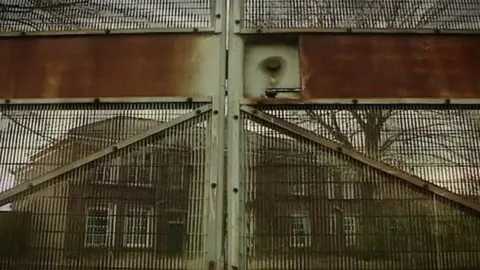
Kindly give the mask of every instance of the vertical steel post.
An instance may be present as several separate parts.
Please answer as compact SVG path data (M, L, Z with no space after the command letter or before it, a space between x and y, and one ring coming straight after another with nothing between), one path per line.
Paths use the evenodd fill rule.
M228 127L227 186L228 209L227 234L227 259L228 269L246 269L240 256L240 252L242 244L241 233L242 216L241 209L241 195L243 192L240 185L241 175L241 165L242 161L240 153L242 134L242 122L240 112L240 103L243 98L243 40L239 35L241 19L241 1L235 0L230 0L229 26L228 61L229 65L228 72Z
M204 208L208 218L207 222L205 247L206 263L205 269L211 270L216 269L223 269L223 240L224 224L223 220L224 200L224 187L225 147L225 109L226 55L226 23L227 13L225 1L216 1L215 11L213 15L215 22L215 33L219 36L220 42L220 58L219 67L220 73L218 77L218 81L213 81L213 85L218 91L212 98L212 110L209 141L209 154L210 158L209 175L209 180L206 184L205 191L206 198Z

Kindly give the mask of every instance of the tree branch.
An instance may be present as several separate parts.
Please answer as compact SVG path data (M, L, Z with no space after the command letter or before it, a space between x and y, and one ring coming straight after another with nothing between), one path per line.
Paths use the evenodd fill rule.
M316 123L318 123L330 133L338 142L347 147L352 148L353 148L353 146L349 140L342 131L339 126L337 121L336 120L336 116L335 112L330 112L330 119L334 121L333 127L327 123L319 116L314 112L312 111L306 111L307 114L310 118L312 120Z
M49 141L50 142L56 142L57 140L57 139L50 137L47 136L25 125L16 120L15 118L7 114L3 111L2 114L4 116L18 126L32 133Z

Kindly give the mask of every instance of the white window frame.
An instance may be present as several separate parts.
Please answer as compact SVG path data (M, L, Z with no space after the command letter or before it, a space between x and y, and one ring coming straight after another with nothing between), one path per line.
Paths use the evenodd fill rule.
M355 184L351 182L345 182L347 183L342 183L342 198L348 200L355 199Z
M350 216L348 217L344 217L343 220L343 226L345 237L345 242L346 246L354 246L356 243L356 238L358 222L357 217L354 217Z
M124 226L123 237L123 246L130 248L153 248L154 224L154 207L150 205L126 205L125 210ZM139 234L134 232L135 228L130 231L130 227L129 220L133 219L133 224L139 224L138 218L139 218L138 214L141 212L135 212L139 210L144 211L145 209L147 214L146 221L146 226L147 230L145 239L145 243L140 243L133 241L133 243L129 243L129 238L130 234Z
M289 221L290 225L289 234L291 237L290 241L290 245L291 247L300 248L310 247L311 245L311 232L310 219L308 213L302 212L298 212L293 214L289 217ZM300 243L303 242L298 240L298 236L296 234L296 230L294 222L295 219L301 219L301 222L303 229L302 229L304 233L305 241L304 243Z
M329 216L328 217L329 221L328 234L332 235L336 235L337 233L337 216L335 215L331 215Z
M180 190L184 188L185 182L185 166L182 164L177 164L180 166L176 166L173 164L168 164L167 167L168 173L168 177L175 177L175 170L173 169L179 169L180 171L180 175L179 179L176 179L174 180L176 181L178 180L178 182L172 183L170 180L169 185L169 187L172 189L176 190Z
M327 198L330 199L334 199L336 198L335 194L336 196L336 187L335 183L331 182L327 182Z
M116 212L117 208L115 204L104 204L106 205L87 206L86 211L85 220L84 247L112 247L115 243L115 234L116 216ZM101 244L94 243L88 241L90 236L89 229L90 227L89 222L93 217L88 213L91 211L107 211L107 226L106 231L105 242Z
M128 179L127 183L131 186L142 187L151 187L153 183L153 172L154 156L152 152L146 151L139 153L133 154L130 160L134 161L134 166L129 166ZM142 172L142 170L147 170L147 176L149 180L148 183L139 183L139 179ZM147 156L150 156L150 160L148 163L145 161ZM133 169L133 180L132 177L132 171Z
M100 164L100 166L96 168L96 173L93 180L94 183L99 184L113 185L118 184L119 179L120 177L121 157L118 157Z
M301 196L305 196L307 195L307 191L306 184L304 183L295 183L291 184L291 194L294 195Z
M303 196L307 195L307 187L306 183L305 183L307 179L305 171L305 168L302 168L300 175L300 179L296 179L297 181L293 183L290 184L291 193L292 195Z

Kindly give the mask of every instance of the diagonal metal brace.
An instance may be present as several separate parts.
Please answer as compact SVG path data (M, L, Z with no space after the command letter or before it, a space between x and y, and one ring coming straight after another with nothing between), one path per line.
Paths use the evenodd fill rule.
M344 147L340 144L322 137L314 133L299 126L284 120L251 107L243 105L240 109L256 118L290 132L296 135L334 151L340 153L366 165L374 168L388 175L392 176L416 186L429 191L439 196L480 213L480 204L466 198L418 177L411 175L374 159L370 158L363 154L351 149Z
M76 169L100 159L106 156L129 146L137 142L141 141L161 132L165 131L205 113L211 110L211 105L209 104L199 108L194 111L185 114L168 122L159 125L114 144L90 155L63 166L37 178L18 185L4 192L0 193L0 206L10 202L13 198L23 194L40 185L44 185L58 177L63 175Z

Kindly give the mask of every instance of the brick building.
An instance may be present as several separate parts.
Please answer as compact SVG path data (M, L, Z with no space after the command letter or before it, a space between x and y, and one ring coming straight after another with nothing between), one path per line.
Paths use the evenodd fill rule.
M13 211L29 212L33 216L27 247L22 265L42 265L45 257L56 258L47 263L62 265L77 265L96 267L107 265L130 269L144 265L168 268L186 268L185 263L195 261L202 253L206 168L209 163L205 154L206 129L200 126L192 126L165 135L154 143L142 143L116 155L107 157L66 176L67 180L44 188L13 203ZM338 254L367 259L392 255L393 251L416 247L431 250L437 248L431 222L432 196L398 181L366 171L362 166L349 163L341 156L335 156L291 138L246 130L244 138L244 170L247 174L244 183L245 220L243 234L248 240L244 252L258 260L265 256L305 256L317 259ZM31 164L17 171L17 181L28 181L46 172L76 160L160 123L159 121L125 117L116 117L72 129L62 140L33 156ZM448 219L441 224L440 233L445 241L474 249L476 241L461 238L462 226L448 223ZM455 210L448 203L438 202L436 208L447 217ZM425 237L406 242L407 237L417 234ZM178 266L171 263L177 257ZM464 224L467 230L472 225Z

